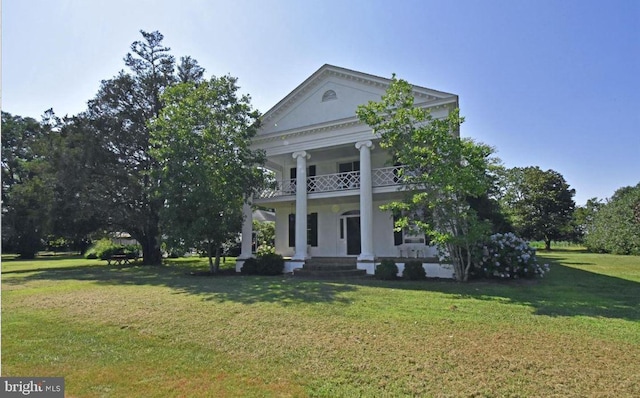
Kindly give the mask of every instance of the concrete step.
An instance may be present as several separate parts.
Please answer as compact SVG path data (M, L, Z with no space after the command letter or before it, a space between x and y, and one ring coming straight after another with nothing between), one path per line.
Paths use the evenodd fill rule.
M356 269L356 264L341 264L319 263L305 263L303 269L311 271L313 270L317 271L348 270Z
M294 269L293 274L295 276L310 278L324 279L357 278L366 276L366 271L357 269L357 259L354 257L313 257L306 260L303 268Z
M310 264L314 265L318 264L340 265L344 264L345 265L351 265L356 266L357 260L355 257L312 257L306 260L306 264Z
M357 269L354 267L350 269L340 269L336 268L332 269L324 269L320 270L316 269L308 269L305 264L305 268L298 268L293 270L293 275L297 277L311 278L316 279L337 279L360 278L366 276L366 271Z

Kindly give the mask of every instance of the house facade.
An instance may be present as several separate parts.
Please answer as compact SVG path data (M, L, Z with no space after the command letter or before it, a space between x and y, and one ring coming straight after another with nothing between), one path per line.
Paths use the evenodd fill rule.
M262 126L252 142L252 148L265 150L267 159L265 166L275 174L276 188L265 190L253 198L254 204L274 209L276 235L275 250L286 258L285 272L290 272L315 258L353 258L359 268L373 274L376 264L385 258L393 258L402 270L404 258L422 259L428 276L452 277L451 269L436 262L437 252L424 235L407 230L394 232L394 219L391 213L380 209L381 205L402 197L399 166L393 164L391 155L379 146L379 139L369 126L360 122L356 115L357 107L370 101L380 101L390 83L388 79L330 65L324 65L262 116ZM450 111L458 107L458 99L456 95L414 85L415 106L427 107L435 118L446 117ZM242 250L235 267L239 272L244 260L254 255L251 250L252 214L250 206L246 205Z

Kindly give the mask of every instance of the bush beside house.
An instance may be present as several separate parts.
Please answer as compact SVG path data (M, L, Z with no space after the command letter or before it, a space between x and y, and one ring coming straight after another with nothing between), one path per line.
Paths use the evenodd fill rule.
M247 275L281 275L284 271L284 260L281 255L273 253L260 254L257 258L250 258L244 261L244 263L241 269L241 273Z

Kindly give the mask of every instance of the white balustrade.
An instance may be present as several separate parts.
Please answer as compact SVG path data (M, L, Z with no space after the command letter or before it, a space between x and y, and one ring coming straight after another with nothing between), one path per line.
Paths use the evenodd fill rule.
M308 192L322 192L339 191L353 189L358 189L360 185L360 174L357 170L352 172L350 172L331 174L321 175L308 178Z
M355 190L360 188L360 171L353 171L351 172L337 173L320 175L307 178L307 193L313 193L338 191ZM403 166L394 166L390 167L372 169L372 187L378 187L402 185L403 176L406 171ZM266 189L256 195L256 198L265 199L296 194L296 180L287 179L277 182L276 189L272 188Z

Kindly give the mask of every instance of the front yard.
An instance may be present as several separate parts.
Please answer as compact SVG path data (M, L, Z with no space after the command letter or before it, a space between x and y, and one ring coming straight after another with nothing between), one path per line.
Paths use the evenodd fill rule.
M2 376L64 376L68 397L137 396L155 397L268 396L502 396L571 397L598 396L625 397L640 396L640 257L585 254L575 251L558 251L542 255L553 264L547 279L518 283L485 282L457 283L449 281L382 282L369 279L346 281L303 280L290 277L194 276L190 271L207 269L206 259L176 259L161 267L129 266L107 266L99 260L49 258L26 262L4 259L2 265Z

